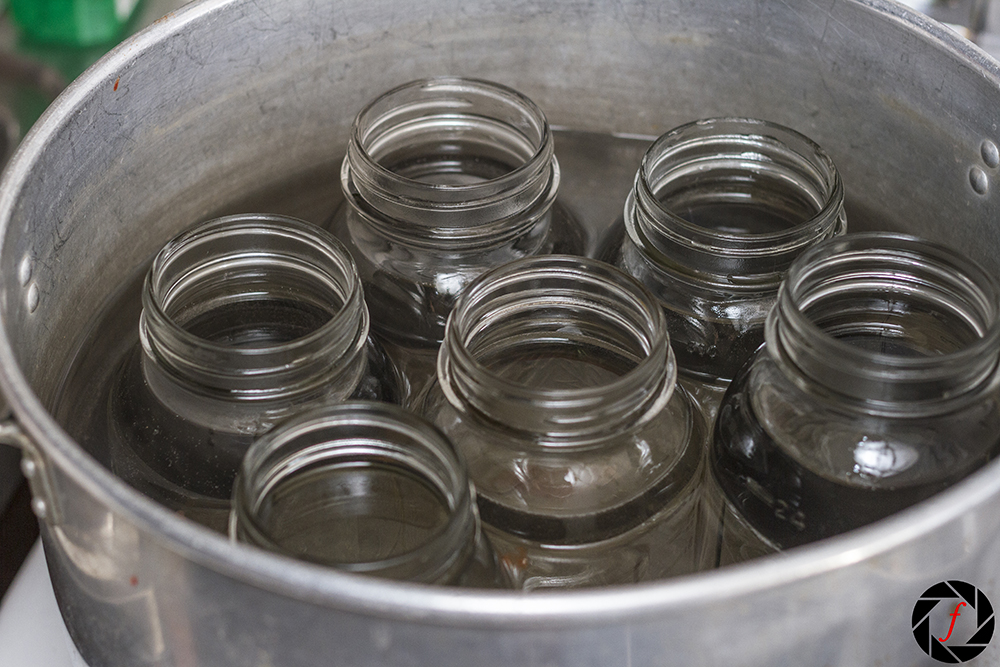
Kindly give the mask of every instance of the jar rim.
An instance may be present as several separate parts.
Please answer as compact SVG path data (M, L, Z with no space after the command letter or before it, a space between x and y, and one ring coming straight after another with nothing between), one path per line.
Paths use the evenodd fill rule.
M717 136L721 139L739 137L766 137L767 135L753 133L754 128L778 135L783 143L790 139L813 152L815 158L830 170L831 182L825 203L812 217L795 225L773 232L728 233L710 229L690 222L664 206L660 210L671 218L671 222L688 231L716 238L721 241L742 245L749 241L755 242L760 246L749 249L726 246L727 251L745 254L765 254L779 251L774 244L792 240L813 227L824 227L823 221L843 206L844 189L841 177L832 160L823 148L807 136L793 129L768 120L746 117L716 117L695 120L673 128L655 140L643 156L636 182L637 188L641 182L651 198L656 199L649 185L652 168L665 157L660 151L680 140L689 141L688 135L719 127L732 126L736 130Z
M743 293L770 293L776 290L792 261L805 249L826 238L842 235L847 229L843 183L835 164L820 146L797 131L769 121L739 117L721 117L693 121L672 129L654 141L645 153L623 207L625 231L650 264L676 278L712 289L734 290ZM702 204L736 206L754 203L750 191L761 180L778 187L774 194L770 185L759 190L774 195L776 203L764 203L757 207L787 224L776 230L738 232L685 219L668 204L673 192L685 199L695 194Z
M773 358L786 368L789 364L810 377L818 375L838 393L862 400L875 411L889 412L936 400L951 406L952 399L961 401L970 391L995 381L1000 363L1000 284L994 276L972 260L948 247L912 235L882 232L865 232L828 240L804 252L793 264L780 290L777 304L768 316L765 335ZM814 287L807 282L817 274L829 268L849 267L852 262L876 260L898 265L897 273L888 279L901 285L917 271L925 269L950 278L957 298L967 298L970 307L979 308L978 338L958 349L929 356L903 356L859 347L834 337L811 319L800 305ZM942 382L950 388L944 395L925 399L901 399L887 388L922 382ZM841 374L864 381L863 387L881 387L885 396L877 397L852 388L850 382L838 382L830 378ZM803 384L796 371L791 377Z
M485 198L498 189L507 189L523 180L525 176L543 170L553 157L551 130L544 113L533 101L519 92L502 84L482 79L451 76L441 76L419 79L402 84L380 95L366 104L357 114L351 132L350 146L356 151L353 155L378 175L379 179L404 189L416 188L428 193L453 193L461 195L463 200ZM494 179L489 179L481 183L463 184L435 184L405 177L387 168L369 154L366 144L366 138L362 133L362 125L379 105L384 103L387 98L404 94L415 90L469 92L493 95L503 98L512 105L519 105L526 114L533 117L539 124L539 137L533 154L514 169ZM370 121L378 120L377 116Z
M449 520L415 548L387 558L367 561L324 563L329 566L351 572L372 574L413 563L436 561L431 556L447 551L445 561L434 569L430 581L446 575L463 561L463 550L447 548L478 530L475 489L468 476L464 456L438 428L426 420L395 405L371 401L356 400L317 407L296 415L254 441L244 458L234 488L230 528L230 537L236 540L239 528L249 531L254 543L282 553L289 553L271 538L257 520L257 508L275 485L316 462L309 454L322 460L341 458L352 460L359 457L359 440L363 439L366 456L375 453L410 470L435 488L447 505ZM393 435L407 442L405 447L387 442ZM360 430L374 430L374 435L363 438L356 433ZM296 442L303 439L311 441L302 446ZM428 458L418 462L416 456Z
M158 285L154 276L180 253L190 249L191 245L219 235L252 232L283 235L320 250L332 260L341 264L344 294L341 306L328 320L312 331L298 338L282 343L239 348L238 353L245 357L264 356L303 347L308 347L343 328L353 316L347 305L353 301L362 289L353 258L343 244L330 233L314 225L292 217L274 214L235 214L206 221L182 232L168 241L154 259L144 281L143 294L143 310L149 309L151 316L183 344L220 354L234 354L236 348L201 337L189 331L167 312L162 302L166 295L162 290L173 286Z
M467 287L458 300L447 321L444 342L438 355L437 366L438 381L448 400L457 407L466 402L468 397L460 398L452 385L456 381L486 389L490 397L501 398L505 403L534 406L548 413L566 412L570 415L564 423L545 421L554 429L546 433L551 436L564 435L576 445L584 441L578 437L592 430L603 432L615 425L609 417L593 425L594 412L612 401L623 401L623 413L634 416L637 410L642 413L632 423L636 426L652 419L668 401L674 390L677 372L662 307L652 294L640 282L609 264L590 258L555 254L525 258L503 265L483 274ZM475 317L481 318L491 312L476 313L473 309L493 291L509 289L520 281L536 281L546 279L568 279L582 292L590 285L610 290L621 299L618 306L622 312L629 307L642 322L644 330L633 332L646 355L619 377L596 386L558 389L528 386L503 377L481 362L466 344L476 332L466 320ZM524 292L512 292L511 303L503 304L506 311L520 298L531 306L531 296ZM508 428L520 428L520 424L507 424ZM477 412L486 414L482 406L477 405Z

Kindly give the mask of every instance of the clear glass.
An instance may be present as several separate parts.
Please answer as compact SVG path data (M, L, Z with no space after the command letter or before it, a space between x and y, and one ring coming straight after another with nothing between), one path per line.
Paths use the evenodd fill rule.
M415 393L434 373L434 359L443 336L446 319L458 295L474 279L488 269L522 257L556 252L582 254L585 233L556 201L560 175L551 132L542 111L522 94L498 84L471 79L441 78L415 81L385 93L362 110L355 120L340 178L346 202L329 222L333 231L348 247L358 263L372 315L372 328L384 341Z
M306 405L355 397L399 401L399 379L384 352L368 336L368 317L360 282L350 256L338 241L320 228L294 219L268 215L239 215L206 222L174 238L156 255L143 286L138 346L126 357L111 387L108 403L109 435L113 470L130 484L166 505L218 530L225 530L233 481L242 457L252 440Z
M437 381L430 385L419 403L424 415L436 423L464 454L478 492L480 512L490 539L515 584L524 589L589 586L634 582L700 570L705 554L700 516L707 426L686 392L675 386L676 369L661 307L640 284L611 266L591 259L555 255L519 260L484 274L463 293L449 319L437 363Z
M623 224L614 225L598 255L640 280L663 304L680 374L687 387L699 395L711 413L733 375L763 341L764 320L775 300L781 279L794 259L807 248L846 231L843 185L833 162L820 147L796 131L765 121L742 118L722 118L697 121L677 128L661 136L647 150L625 204Z
M229 532L232 538L293 557L343 570L398 580L479 587L505 587L509 585L481 531L473 489L459 454L440 431L416 415L384 403L356 401L318 408L292 418L256 441L248 451L235 484Z
M726 563L828 537L870 523L931 496L981 467L1000 450L1000 316L1000 288L994 278L968 259L948 249L907 235L855 234L825 242L802 255L792 266L765 328L766 343L729 387L718 414L711 457L713 476L723 492L720 562Z

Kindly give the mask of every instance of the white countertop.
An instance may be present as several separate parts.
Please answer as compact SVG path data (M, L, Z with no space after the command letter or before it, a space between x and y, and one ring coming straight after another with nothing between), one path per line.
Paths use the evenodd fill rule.
M61 617L53 592L41 543L36 541L28 557L18 573L0 606L0 667L88 667L73 645Z

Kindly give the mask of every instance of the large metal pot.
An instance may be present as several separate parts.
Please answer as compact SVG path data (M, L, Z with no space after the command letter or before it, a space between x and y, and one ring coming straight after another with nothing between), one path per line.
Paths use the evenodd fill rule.
M581 130L655 135L693 118L726 115L757 116L796 128L827 148L844 175L851 228L900 228L954 245L999 271L1000 66L960 38L888 1L866 0L815 3L760 0L555 0L543 3L476 0L314 2L310 0L214 0L187 7L117 48L64 92L26 139L0 183L0 383L13 412L0 437L24 448L57 599L74 640L91 666L446 665L895 665L934 664L913 641L909 619L915 601L931 584L950 578L974 583L1000 604L1000 461L939 496L867 529L757 562L662 583L576 592L524 595L403 585L331 572L237 545L170 513L128 488L66 434L48 410L90 317L171 235L200 218L285 197L282 211L313 219L336 204L336 173L352 117L365 101L398 83L433 74L472 75L501 81L532 96L555 124ZM1000 639L977 662L1000 665ZM304 178L315 186L294 194Z

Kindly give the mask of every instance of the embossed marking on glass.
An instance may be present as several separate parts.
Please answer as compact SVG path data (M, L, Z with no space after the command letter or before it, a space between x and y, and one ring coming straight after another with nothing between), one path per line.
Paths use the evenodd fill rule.
M907 235L859 234L828 241L803 254L794 264L767 321L766 343L730 386L719 410L711 466L725 496L719 560L729 562L831 536L871 522L923 500L970 474L997 454L1000 443L1000 315L1000 288L996 279L966 257L946 248Z
M595 260L559 255L524 259L486 273L463 293L450 317L438 361L438 382L428 389L422 408L465 454L479 493L480 510L490 538L516 583L526 589L601 585L644 580L692 571L701 567L702 539L699 522L705 426L685 391L675 387L676 370L661 307L639 283L611 266Z

